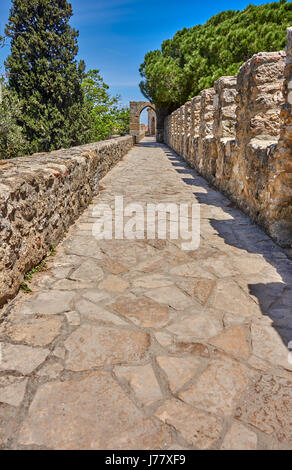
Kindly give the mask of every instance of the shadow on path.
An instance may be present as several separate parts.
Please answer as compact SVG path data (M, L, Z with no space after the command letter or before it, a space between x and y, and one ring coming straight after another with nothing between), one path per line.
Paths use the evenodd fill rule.
M258 299L262 314L271 318L273 327L277 331L286 347L292 340L292 262L282 248L275 244L269 236L248 216L239 209L225 196L214 188L202 177L194 169L190 168L184 160L168 147L164 146L165 153L177 172L182 176L182 180L187 184L196 187L194 194L201 205L220 207L229 217L225 220L220 220L213 218L208 218L210 224L216 230L219 237L223 239L226 244L251 253L262 255L270 266L274 267L281 279L274 282L257 282L248 284L249 293ZM198 187L203 188L202 192Z

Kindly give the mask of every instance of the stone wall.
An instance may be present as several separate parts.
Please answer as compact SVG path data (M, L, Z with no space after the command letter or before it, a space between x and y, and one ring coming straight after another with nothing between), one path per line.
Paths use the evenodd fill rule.
M51 246L60 242L68 228L88 205L92 199L99 192L99 180L133 147L133 137L128 136L64 150L57 151L46 154L36 154L29 157L22 157L11 160L0 161L0 306L15 294L23 280L24 274L39 263L49 251Z
M130 101L130 135L134 137L135 143L139 143L145 136L146 130L144 125L140 124L140 117L141 113L144 109L148 108L152 109L155 114L155 105L149 102L139 101Z
M155 136L156 134L156 113L152 108L148 108L147 110L148 114L148 131L146 134L146 135L151 136Z
M256 54L240 68L239 74L235 77L222 77L216 81L213 88L204 90L197 96L167 117L165 121L164 141L185 159L189 164L226 194L257 222L279 243L284 246L292 246L292 117L291 111L292 99L292 28L288 28L287 55L284 51Z

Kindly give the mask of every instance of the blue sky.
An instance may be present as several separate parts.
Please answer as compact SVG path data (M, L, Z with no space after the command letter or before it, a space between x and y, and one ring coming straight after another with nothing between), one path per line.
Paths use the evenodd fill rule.
M109 84L113 93L121 95L124 105L131 100L144 99L139 90L139 85L140 78L138 69L147 51L159 48L162 41L173 36L177 30L204 22L214 14L227 9L243 9L250 3L258 5L266 2L255 0L251 2L243 0L238 1L230 0L196 2L188 0L71 0L74 14L70 23L79 30L79 57L85 60L88 69L93 68L100 69L105 81ZM2 34L8 18L11 0L0 0L0 30ZM0 52L0 65L3 72L3 62L9 53L9 46L5 46Z

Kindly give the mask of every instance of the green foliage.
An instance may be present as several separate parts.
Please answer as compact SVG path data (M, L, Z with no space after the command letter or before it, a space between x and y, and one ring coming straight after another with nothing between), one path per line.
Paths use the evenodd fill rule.
M167 40L162 43L161 50L157 50L147 53L143 63L140 67L140 72L143 79L140 84L141 90L145 97L158 106L172 111L197 94L203 89L210 87L220 76L237 74L240 66L254 54L261 51L277 51L285 48L286 38L286 28L292 25L292 2L281 1L258 6L250 5L243 11L224 11L210 18L205 24L178 31L172 39Z
M128 134L130 131L130 111L129 107L119 107L117 106L113 108L113 109L115 117L115 130L117 133L124 134Z
M5 84L1 84L2 88L2 100L0 104L0 159L8 159L25 154L28 149L27 143L23 134L22 129L17 122L21 115L22 111L22 106L15 92L9 89Z
M72 14L72 8L68 0L13 0L8 24L5 31L7 36L11 38L11 53L6 62L9 79L9 87L16 92L22 104L22 114L17 118L29 143L30 154L36 151L48 151L63 147L68 147L87 142L89 133L88 111L81 85L85 67L83 62L77 63L75 58L78 51L77 39L79 33L68 24Z
M109 91L109 86L104 81L100 74L99 70L89 70L86 75L83 81L82 88L85 94L86 102L90 109L91 124L90 139L92 141L104 140L110 137L114 133L129 132L129 112L128 108L122 108L118 106L120 96L112 96Z
M38 273L36 272L41 272L46 270L47 266L46 262L44 261L43 260L40 264L33 268L28 272L24 275L25 280L30 281L32 280L34 274Z
M57 252L56 250L56 246L54 245L52 245L51 244L50 249L48 256L55 256Z
M27 283L23 282L20 286L20 290L21 290L27 294L31 293L32 291L28 285Z

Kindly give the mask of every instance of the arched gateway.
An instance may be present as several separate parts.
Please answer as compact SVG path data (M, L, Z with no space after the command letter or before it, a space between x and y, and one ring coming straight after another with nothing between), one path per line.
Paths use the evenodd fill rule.
M140 117L141 113L145 108L149 108L153 110L155 113L155 105L149 102L139 101L131 101L130 104L130 134L136 138L136 142L138 142L143 139L144 135L145 137L145 132L140 124Z
M141 124L140 126L140 115L143 110L148 107L155 112L156 118L155 125L156 123L156 129L155 133L157 142L163 142L164 134L164 121L168 114L168 110L161 108L157 108L153 103L144 101L130 101L130 134L135 137L137 143L143 138L145 134L145 130Z

